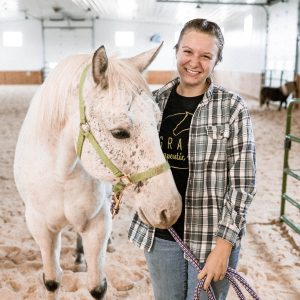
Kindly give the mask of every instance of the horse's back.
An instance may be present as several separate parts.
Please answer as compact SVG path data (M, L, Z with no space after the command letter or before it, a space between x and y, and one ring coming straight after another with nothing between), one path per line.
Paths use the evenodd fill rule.
M284 100L285 96L280 89L281 88L269 87L263 87L261 90L261 97L267 98L273 100L280 100L278 101Z

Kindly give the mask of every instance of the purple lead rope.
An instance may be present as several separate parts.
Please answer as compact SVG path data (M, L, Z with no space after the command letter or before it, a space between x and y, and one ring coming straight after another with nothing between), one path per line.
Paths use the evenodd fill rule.
M229 281L232 285L236 293L240 300L246 300L246 299L236 281L236 280L240 282L253 298L257 300L261 300L245 279L237 273L237 271L229 267L228 266L225 276ZM199 272L202 270L198 261L187 246L183 242L172 227L168 229L171 234L175 240L179 245L185 254L190 260L190 261L196 268ZM203 288L204 283L204 279L199 280L194 293L194 300L200 300L200 293ZM207 291L208 296L208 300L216 300L215 296L210 285Z

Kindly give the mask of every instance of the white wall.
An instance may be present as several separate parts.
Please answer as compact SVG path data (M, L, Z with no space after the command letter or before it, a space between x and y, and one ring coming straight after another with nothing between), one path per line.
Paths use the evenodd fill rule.
M36 20L25 20L27 21L4 22L0 22L0 70L41 70L43 66L43 59L42 36L42 31L41 22ZM19 48L9 47L3 47L2 37L4 31L19 31L23 32L23 47Z
M295 65L296 44L297 38L298 8L298 0L289 0L289 3L279 3L270 7L269 9L270 15L269 27L268 46L267 52L268 56L267 63L267 69L289 70L293 72Z
M150 65L149 69L162 70L172 70L176 69L175 54L174 49L176 32L180 31L181 25L176 26L172 25L133 22L114 22L107 20L100 20L96 22L95 34L96 38L96 45L105 45L108 52L113 54L117 54L123 57L134 55L158 45L149 41L150 37L154 34L159 34L164 42L164 46L155 61ZM217 66L216 70L225 70L245 72L261 73L264 68L265 56L266 32L266 14L262 7L254 7L249 10L253 17L253 30L249 36L245 36L244 31L244 19L248 14L241 14L239 19L228 20L223 27L225 31L224 33L225 43L223 57L223 61ZM131 48L118 48L114 46L114 31L134 31L136 39L135 42L136 46Z
M155 61L150 65L149 70L153 69L158 70L173 70L176 68L175 59L175 53L173 49L175 42L175 32L179 30L179 26L160 24L133 22L128 22L104 20L99 20L95 22L95 45L105 45L108 54L115 55L115 54L121 57L128 57L133 56L139 53L159 46L159 44L150 41L150 37L155 34L160 34L161 40L165 42L161 51ZM115 46L114 39L114 31L135 31L135 46L122 48Z
M252 6L245 13L241 13L240 17L232 19L228 18L228 19L224 26L224 33L225 43L223 57L223 61L217 68L217 70L253 73L260 73L264 70L265 58L266 32L266 15L265 11L262 7ZM252 16L253 23L252 24L252 30L248 32L244 32L244 22L246 17Z
M45 60L46 68L49 68L49 63L53 63L57 62L63 58L73 54L84 53L89 53L93 51L93 25L92 21L69 21L71 22L63 21L45 21L43 25L44 25L44 30Z
M153 70L175 70L175 54L173 48L175 44L175 33L179 31L182 26L135 22L127 22L107 20L95 20L93 36L94 48L104 44L109 55L117 54L122 57L131 56L159 45L150 41L150 37L154 34L159 34L164 42L163 48L157 58L149 68ZM234 18L227 17L221 24L225 32L225 45L223 62L217 66L216 70L253 73L261 73L265 68L266 22L265 9L251 5L251 9L242 10L239 18ZM44 55L42 35L42 23L36 20L26 20L15 22L0 22L0 70L39 70L43 68L43 61ZM270 7L270 23L268 43L268 66L271 62L294 60L296 45L297 13L297 6L298 0L290 0L289 4L279 3ZM65 41L77 39L84 34L84 30L78 35L74 37L74 31L70 30L58 35L55 41L55 35L51 35L51 43L47 43L45 54L49 53L58 58L71 51L78 52L79 47L83 51L93 51L90 41L91 31L86 30L85 42L75 41L70 48L63 51L63 46L59 48L61 37ZM23 38L24 44L22 48L5 48L2 44L2 31L23 31ZM115 47L114 38L115 31L135 31L135 46L124 48ZM249 14L253 14L253 30L247 37L244 32L244 19ZM82 45L86 42L90 45Z
M285 82L294 80L295 76L294 72L298 70L296 63L297 32L298 30L297 26L298 16L298 0L289 0L289 3L279 3L268 8L270 14L268 39L266 68L270 71L266 75L266 85L278 87Z

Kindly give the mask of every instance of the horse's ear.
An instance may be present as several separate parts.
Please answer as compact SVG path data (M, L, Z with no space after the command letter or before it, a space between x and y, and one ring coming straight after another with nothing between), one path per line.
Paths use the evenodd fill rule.
M163 44L163 41L158 47L142 53L138 55L128 59L140 72L143 72L150 64L155 58L159 52Z
M93 56L92 63L92 68L93 78L96 84L100 84L102 88L106 88L108 83L105 74L106 71L108 66L108 60L104 46L100 46L95 52Z

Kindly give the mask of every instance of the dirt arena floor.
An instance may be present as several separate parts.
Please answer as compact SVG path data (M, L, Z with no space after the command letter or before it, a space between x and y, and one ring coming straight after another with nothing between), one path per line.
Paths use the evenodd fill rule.
M272 105L269 109L259 108L257 101L247 100L251 112L257 147L257 194L248 214L247 234L243 241L242 251L238 270L248 281L261 298L267 300L300 300L300 237L289 228L279 222L279 218L283 162L286 110L277 111L277 107ZM0 86L0 201L0 300L7 300L30 299L30 300L45 299L42 281L42 265L39 249L29 233L24 220L24 206L17 192L13 177L13 163L14 151L19 130L31 98L38 86ZM142 251L134 247L127 239L127 232L133 210L124 204L120 213L113 223L113 243L116 251L107 254L107 263L106 268L108 284L107 300L127 299L132 300L153 300L150 280ZM92 299L85 287L86 272L73 272L75 234L71 228L66 228L63 233L61 257L61 264L64 271L60 293L60 300L85 300ZM293 145L290 155L290 166L300 172L300 145ZM288 179L288 193L300 202L300 181ZM293 134L300 137L300 108L293 112ZM296 208L288 204L285 212L300 224L300 215ZM227 299L237 299L232 289Z

